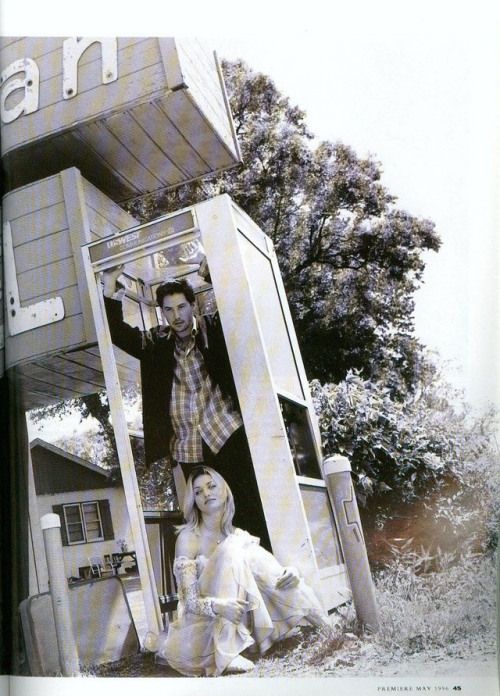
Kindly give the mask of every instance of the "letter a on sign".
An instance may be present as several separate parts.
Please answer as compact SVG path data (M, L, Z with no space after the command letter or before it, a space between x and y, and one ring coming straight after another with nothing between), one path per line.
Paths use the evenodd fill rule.
M38 110L39 92L39 70L37 64L32 60L27 58L13 62L1 73L0 80L1 97L0 106L1 119L3 123L9 123L15 120L22 114L28 114ZM8 103L8 99L12 93L18 90L24 90L24 95L22 99L9 108ZM10 79L13 76L24 72L24 78Z

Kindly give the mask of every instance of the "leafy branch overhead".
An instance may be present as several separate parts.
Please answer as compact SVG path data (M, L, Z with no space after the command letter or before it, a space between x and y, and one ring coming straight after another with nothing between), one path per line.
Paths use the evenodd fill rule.
M395 393L412 389L418 379L421 357L413 326L414 294L422 280L424 251L439 250L440 242L431 221L415 217L396 206L396 198L383 186L381 165L372 158L361 158L348 146L340 142L318 142L306 126L306 113L289 102L268 76L252 71L242 60L233 62L223 61L223 68L236 129L242 152L243 164L212 179L185 185L175 190L145 197L131 206L132 211L145 220L224 192L228 193L273 240L308 374L317 379L339 381L352 369L360 370L366 378L390 378Z

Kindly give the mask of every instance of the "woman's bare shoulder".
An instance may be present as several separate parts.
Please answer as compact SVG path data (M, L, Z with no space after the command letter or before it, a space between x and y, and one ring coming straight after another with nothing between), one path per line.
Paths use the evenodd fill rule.
M182 556L193 559L199 554L200 536L190 529L185 528L180 531L176 541L175 553L176 557Z

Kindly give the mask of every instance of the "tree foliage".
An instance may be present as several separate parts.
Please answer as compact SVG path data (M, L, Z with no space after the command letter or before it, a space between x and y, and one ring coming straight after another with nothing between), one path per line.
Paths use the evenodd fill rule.
M117 466L118 458L114 436L113 426L110 420L109 404L106 393L102 392L85 395L81 397L57 402L29 412L29 417L32 423L36 425L52 419L56 419L62 422L73 413L78 414L81 423L87 419L96 419L97 431L85 438L78 437L64 431L61 440L57 442L57 445L82 458L109 469Z
M337 384L322 385L316 380L311 383L312 394L319 421L324 451L329 454L344 453L349 459L353 470L359 501L364 504L390 497L391 490L399 500L411 500L446 482L467 486L470 481L477 483L477 472L486 470L485 460L489 459L492 468L498 466L492 443L495 412L488 412L479 417L473 417L459 395L441 378L438 368L428 368L421 379L419 389L404 400L395 400L386 386L379 382L364 379L358 372L350 371L345 380Z
M428 250L438 250L440 242L431 221L418 218L396 207L396 198L382 185L382 166L371 157L361 158L348 146L339 142L317 142L307 127L305 113L281 94L268 76L252 71L243 61L223 62L223 68L237 134L242 152L243 164L212 179L185 185L169 192L143 198L130 207L133 212L145 220L223 192L228 193L273 240L308 374L324 381L339 381L353 368L367 378L385 378L393 392L401 394L415 386L419 373L421 347L414 335L413 316L415 291L421 282L424 265L422 253Z

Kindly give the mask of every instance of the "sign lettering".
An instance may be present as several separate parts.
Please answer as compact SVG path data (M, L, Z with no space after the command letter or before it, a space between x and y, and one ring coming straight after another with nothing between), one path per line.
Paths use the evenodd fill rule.
M12 62L1 74L0 79L0 112L2 123L9 123L15 120L23 113L27 114L35 112L38 108L39 102L39 70L36 62L28 58ZM8 109L6 105L7 99L11 94L19 89L24 90L24 97L13 107ZM21 74L25 74L23 78L10 79L12 76Z
M8 330L11 336L62 320L65 314L62 298L58 296L26 306L21 306L10 223L5 221L3 228L3 237L5 265L5 281L6 309Z
M177 233L193 229L195 225L193 213L189 210L151 223L147 223L134 229L116 235L98 242L89 247L91 261L94 263L136 248L142 248L157 241Z
M38 65L32 58L23 58L12 63L3 70L0 76L0 115L2 123L10 123L23 114L27 115L38 110L39 106L40 79ZM84 52L94 43L99 43L101 47L101 79L103 84L108 84L118 79L118 51L116 38L91 38L75 37L64 40L62 55L62 95L65 100L73 98L78 95L78 68L80 59ZM9 96L13 101L15 97L10 95L22 89L24 93L12 107L8 105Z

